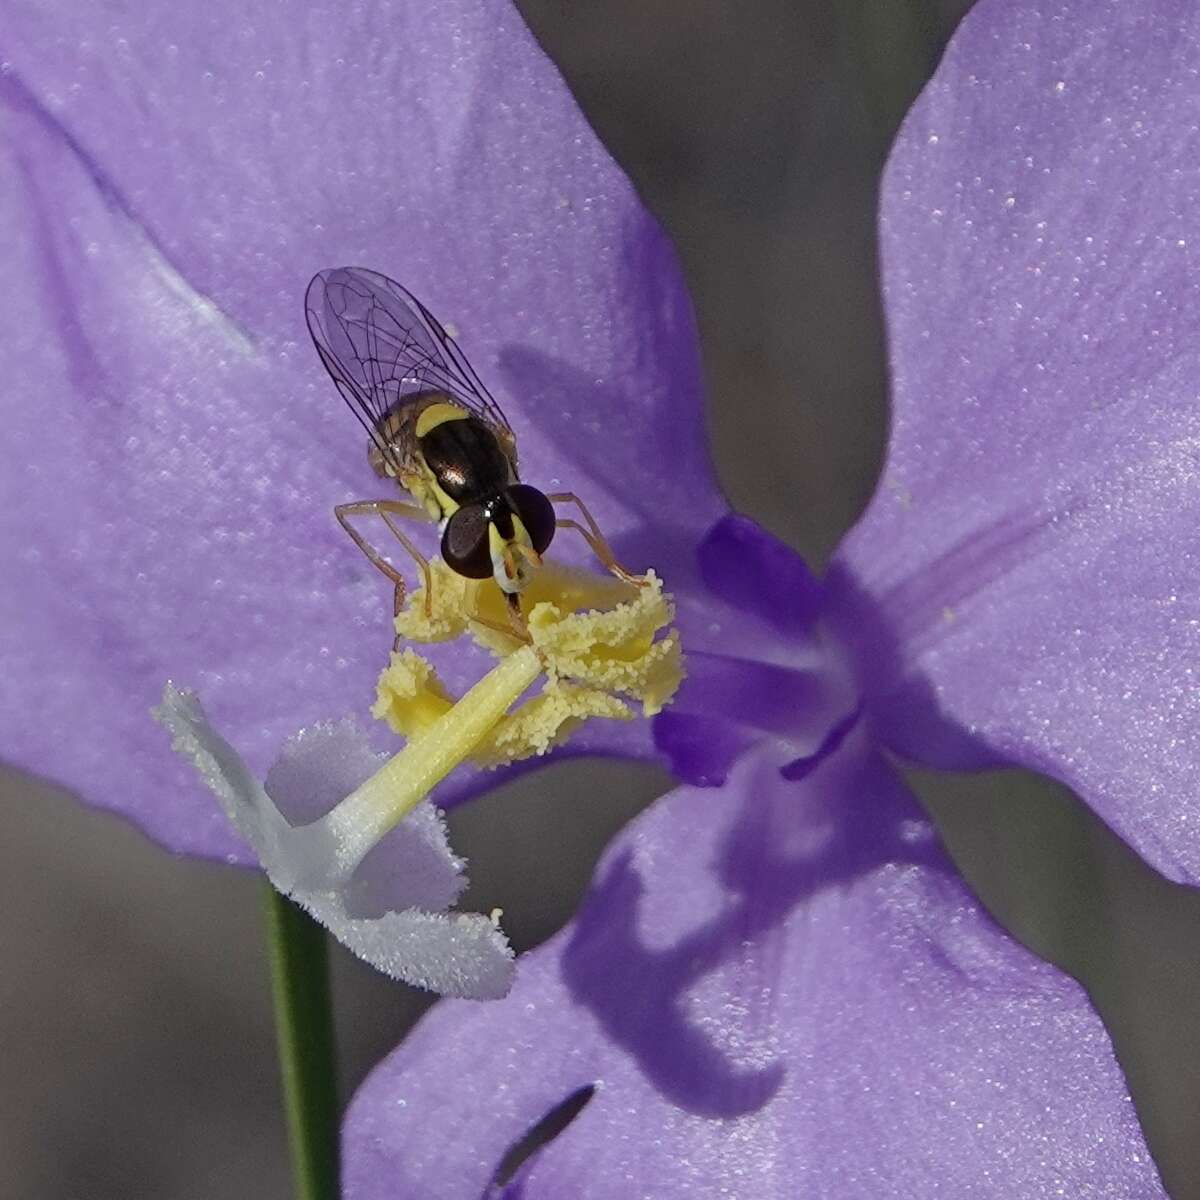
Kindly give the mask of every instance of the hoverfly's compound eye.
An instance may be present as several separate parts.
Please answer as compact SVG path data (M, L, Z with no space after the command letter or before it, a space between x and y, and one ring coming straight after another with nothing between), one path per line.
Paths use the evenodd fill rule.
M556 519L553 506L546 496L535 487L525 484L517 484L507 488L506 497L528 532L534 549L540 556L552 541L556 527Z
M489 522L480 504L469 504L457 509L447 522L441 538L441 555L446 564L457 573L470 579L484 579L492 576L493 570L489 539Z

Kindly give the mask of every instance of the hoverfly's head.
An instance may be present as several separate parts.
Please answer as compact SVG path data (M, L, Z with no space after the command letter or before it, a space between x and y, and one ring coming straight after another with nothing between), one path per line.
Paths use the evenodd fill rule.
M554 535L556 523L553 507L545 495L532 486L516 483L488 501L468 504L457 509L448 520L442 533L441 554L447 565L457 573L468 578L482 579L492 576L502 591L508 594L518 593L528 585Z

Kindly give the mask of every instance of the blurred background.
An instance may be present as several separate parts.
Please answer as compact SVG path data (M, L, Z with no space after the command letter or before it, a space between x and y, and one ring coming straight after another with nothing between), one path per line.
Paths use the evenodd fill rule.
M886 438L885 364L876 279L874 220L878 176L895 129L968 5L962 0L523 0L521 7L596 128L678 243L702 330L715 458L730 499L821 565L870 495ZM290 1194L256 877L218 866L171 858L118 820L83 809L66 792L0 771L0 959L0 1197L210 1200ZM1200 898L1145 870L1064 790L1021 772L968 777L912 776L958 861L989 907L1022 941L1084 981L1108 1023L1160 1168L1175 1200L1200 1197ZM518 947L537 945L568 919L609 836L669 785L665 775L611 764L570 762L518 782L451 816L454 845L473 862L468 908L502 906ZM346 1096L427 1005L423 996L384 979L334 946L334 987ZM771 434L749 446L740 432L748 426ZM585 805L555 803L565 793L592 797Z

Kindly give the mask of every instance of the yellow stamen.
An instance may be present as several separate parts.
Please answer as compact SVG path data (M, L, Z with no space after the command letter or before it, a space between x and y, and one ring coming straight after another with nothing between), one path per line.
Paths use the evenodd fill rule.
M652 572L637 587L547 563L529 588L528 642L504 633L490 613L504 614L506 600L493 580L467 582L439 562L431 564L435 587L429 600L418 590L396 622L397 631L413 640L442 641L470 629L501 661L460 699L454 701L428 662L409 650L394 654L379 680L373 713L409 739L408 744L321 820L319 836L335 848L330 878L348 878L372 847L457 766L469 759L482 766L498 766L543 753L563 741L589 717L630 720L634 712L615 692L640 702L644 715L654 715L669 701L684 676L679 641L674 631L658 636L673 618L673 606ZM544 674L541 692L511 713L510 708ZM575 612L589 603L608 606Z
M381 679L386 678L388 688L379 687L376 701L372 708L372 715L389 723L399 732L411 739L422 736L439 719L452 709L454 702L437 677L430 663L410 650L392 653L390 664Z
M565 740L589 717L632 720L634 711L615 692L640 702L643 715L652 716L667 704L682 680L682 659L677 633L660 634L673 618L673 606L652 572L641 587L546 561L524 593L529 640L541 661L546 680L540 693L496 721L495 727L470 751L470 758L480 765L497 766L544 753ZM424 616L424 594L419 591L410 598L410 607L397 618L396 631L410 640L437 641L469 629L476 640L498 657L510 656L529 646L505 632L505 599L493 581L467 582L435 561L432 615ZM407 737L425 737L432 722L451 710L452 700L429 664L411 651L395 654L380 678L374 713Z

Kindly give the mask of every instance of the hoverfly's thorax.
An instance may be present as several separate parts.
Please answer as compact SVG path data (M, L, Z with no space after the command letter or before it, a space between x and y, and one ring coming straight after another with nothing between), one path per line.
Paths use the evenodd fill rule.
M478 500L498 493L515 480L512 464L493 431L482 421L450 405L438 406L452 411L436 414L433 409L426 410L433 418L417 439L420 457L440 490L456 505Z

